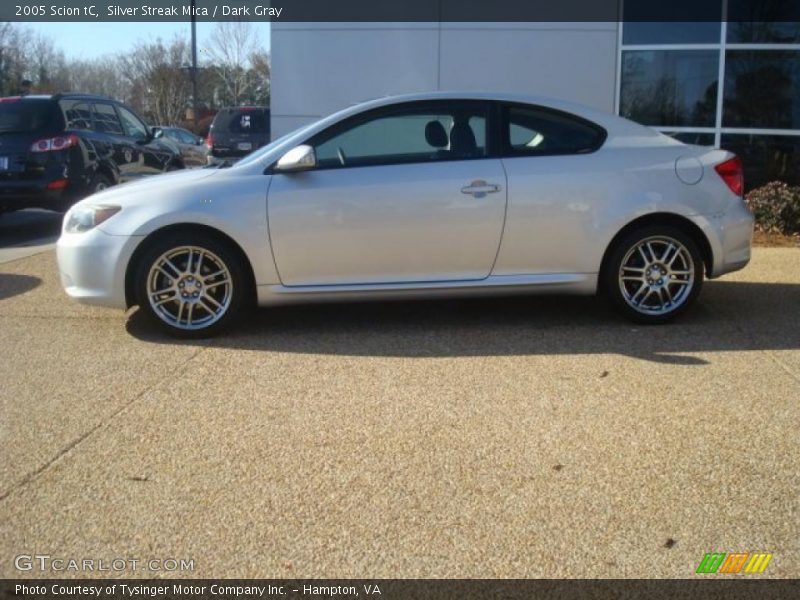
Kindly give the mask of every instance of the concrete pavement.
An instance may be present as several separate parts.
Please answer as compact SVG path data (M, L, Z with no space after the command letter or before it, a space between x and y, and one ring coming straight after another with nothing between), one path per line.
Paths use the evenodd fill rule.
M157 334L137 314L73 305L59 289L52 251L0 265L0 444L0 577L18 577L12 557L28 552L78 558L193 558L192 577L691 577L705 552L763 551L775 554L764 576L800 577L800 458L796 441L800 418L800 250L759 248L747 270L706 285L698 305L683 319L668 327L637 327L619 319L594 299L537 298L291 307L260 311L236 332L209 342L177 342Z

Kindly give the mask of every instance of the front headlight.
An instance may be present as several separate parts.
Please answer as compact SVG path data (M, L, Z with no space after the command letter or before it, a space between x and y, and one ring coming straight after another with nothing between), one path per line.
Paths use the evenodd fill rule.
M64 230L67 233L78 233L88 231L105 221L121 210L120 206L100 205L84 205L71 208L66 216Z

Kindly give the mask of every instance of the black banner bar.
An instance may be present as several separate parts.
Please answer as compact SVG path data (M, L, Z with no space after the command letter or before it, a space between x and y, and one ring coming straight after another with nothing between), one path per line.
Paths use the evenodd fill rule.
M412 580L365 579L351 580L258 580L210 579L188 580L173 579L137 580L133 579L63 580L0 580L0 598L36 600L256 600L367 600L371 599L390 600L581 600L668 600L698 599L709 600L790 600L800 598L800 581L733 578L710 574L707 579L673 580Z
M800 22L800 3L795 0L727 0L727 16L723 15L723 0L588 0L196 0L196 18L201 21L230 21L235 20L289 22L558 22L570 21L609 22L623 20L645 22L707 22L711 21ZM0 21L74 21L107 22L187 21L192 15L192 0L1 0L0 5Z

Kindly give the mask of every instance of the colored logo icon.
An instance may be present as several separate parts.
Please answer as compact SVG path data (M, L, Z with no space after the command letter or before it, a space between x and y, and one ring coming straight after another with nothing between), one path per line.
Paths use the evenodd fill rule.
M715 573L720 574L734 574L745 573L750 574L763 573L774 555L771 553L706 553L696 570L696 573L709 574Z

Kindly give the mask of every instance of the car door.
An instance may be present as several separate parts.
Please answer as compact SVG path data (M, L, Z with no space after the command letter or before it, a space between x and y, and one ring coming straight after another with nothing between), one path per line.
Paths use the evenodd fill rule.
M186 166L191 166L193 162L193 156L191 148L188 145L182 134L181 130L174 128L162 128L163 132L163 138L176 146Z
M136 177L158 174L164 172L169 161L173 155L169 150L162 146L162 143L151 135L149 127L137 116L124 106L117 104L116 108L119 115L127 142L132 149L136 160L132 167Z
M307 141L315 148L319 165L315 170L288 174L274 173L268 192L268 210L270 239L280 279L285 286L379 284L481 280L490 274L501 240L506 204L506 180L501 162L487 147L490 103L446 101L395 105L350 118Z
M595 152L606 140L606 131L598 125L572 114L538 106L511 103L502 105L500 133L502 159L508 179L508 210L502 244L493 272L497 275L522 274L587 273L596 270L597 255L604 250L592 246L599 225L613 214L620 202L613 194L623 176L617 165L605 162L601 153Z
M197 137L185 130L181 129L174 129L173 131L180 144L181 153L187 166L200 166L206 164L205 154L203 151L202 141L199 142Z
M139 157L139 152L125 134L121 123L112 103L94 101L92 107L92 112L94 124L95 137L107 160L111 161L115 166L119 175L119 183L135 179L139 174L136 167Z

